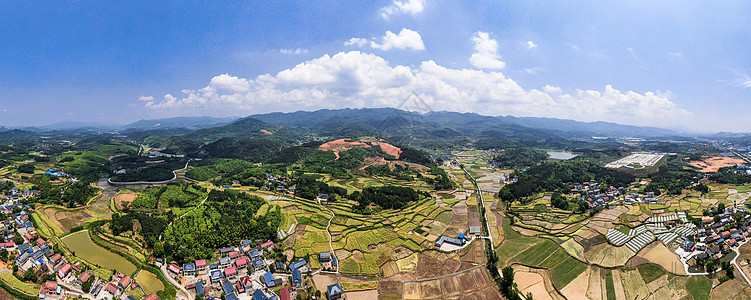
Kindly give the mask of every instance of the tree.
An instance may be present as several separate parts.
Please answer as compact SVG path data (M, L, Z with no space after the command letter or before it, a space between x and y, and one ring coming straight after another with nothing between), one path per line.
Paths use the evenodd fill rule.
M19 165L17 169L19 173L23 173L32 174L34 173L35 166L32 164L22 164L24 165Z
M94 276L92 276L85 282L83 282L82 286L82 290L87 293L89 292L94 281Z
M706 272L711 274L712 273L717 269L716 262L714 259L710 259L705 262L705 268Z
M24 274L23 276L23 280L26 281L32 282L36 282L38 278L37 277L35 270L33 268L29 268Z
M709 192L710 190L708 186L704 184L700 183L693 188L697 191L698 191L703 195Z
M8 260L8 253L7 249L3 249L5 248L1 249L0 250L0 260L4 261L2 262L7 262Z

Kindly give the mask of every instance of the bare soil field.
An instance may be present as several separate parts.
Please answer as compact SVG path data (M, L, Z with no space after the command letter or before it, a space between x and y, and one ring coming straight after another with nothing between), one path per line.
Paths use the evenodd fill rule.
M741 165L745 163L743 159L732 157L713 156L709 157L705 157L701 160L695 161L688 161L689 165L699 168L701 172L717 172L720 168L730 166L737 165Z
M654 242L641 250L638 255L651 262L659 265L666 269L666 270L675 274L685 275L685 270L682 263L679 260L677 255L671 251L661 242Z
M717 286L711 291L710 295L710 299L715 300L734 299L740 294L745 295L744 290L744 284L739 281L743 279L735 278L737 279L727 281Z
M379 146L383 151L392 156L398 159L402 151L401 149L395 146L388 144L381 140L377 140L374 138L367 138L360 139L364 141L347 141L351 139L342 138L344 139L339 139L325 143L319 146L317 150L324 151L332 151L336 155L336 159L340 158L339 157L339 152L348 150L352 148L358 147L363 148L368 148L372 147L368 143Z
M134 194L119 194L114 197L115 207L119 210L125 209L124 208L123 202L133 203L131 202L138 196Z
M540 269L541 270L526 267L521 265L513 265L515 272L514 280L522 294L532 293L534 299L554 300L565 299L553 286L549 271Z

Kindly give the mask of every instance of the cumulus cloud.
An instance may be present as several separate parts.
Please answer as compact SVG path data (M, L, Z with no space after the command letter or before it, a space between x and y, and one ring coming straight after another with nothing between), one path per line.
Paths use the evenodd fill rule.
M531 41L527 41L527 48L529 49L536 48L537 46L534 42L530 40Z
M294 55L300 54L304 54L308 53L308 50L306 49L297 48L295 49L280 49L280 53L285 54L296 54Z
M403 13L405 14L414 15L424 10L425 0L415 0L399 1L395 0L391 5L381 8L381 17L385 20L389 20L390 16Z
M265 74L249 79L223 74L212 78L206 87L196 90L185 90L180 98L168 94L160 101L149 101L145 105L153 110L190 113L209 110L216 114L246 114L282 111L313 110L327 108L395 107L414 91L433 109L463 112L477 112L486 115L506 115L565 118L586 121L608 121L628 124L657 126L672 125L691 114L679 108L671 101L669 93L620 91L609 85L602 90L577 90L572 93L564 93L559 87L547 86L537 89L526 90L502 73L470 69L453 69L442 66L431 60L423 62L417 66L392 65L382 57L373 54L353 51L327 55L307 61L273 75Z
M424 50L425 46L419 33L415 31L405 28L403 28L397 35L388 30L381 39L381 42L371 41L369 45L373 48L384 50L386 51L392 48L416 50Z
M562 93L562 89L560 87L548 85L546 85L541 89L545 92L551 94L558 94Z
M351 38L350 40L346 41L345 41L344 45L347 46L356 46L361 48L368 43L368 40L363 38Z
M139 101L153 101L154 99L154 97L152 96L143 96L138 98Z
M470 61L474 67L485 69L503 69L505 66L505 62L501 61L501 57L497 54L498 44L496 40L490 38L488 32L477 31L472 38L474 45L475 52L470 56Z

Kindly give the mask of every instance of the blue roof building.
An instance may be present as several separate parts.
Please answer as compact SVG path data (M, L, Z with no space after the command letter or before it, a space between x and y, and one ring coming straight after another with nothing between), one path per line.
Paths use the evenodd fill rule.
M233 293L231 294L227 294L225 297L226 300L239 300L239 298Z
M294 270L306 265L308 263L303 259L300 260L289 265L290 270Z
M235 290L233 285L232 283L228 281L222 287L223 292L228 295L234 293Z
M326 293L328 299L338 299L342 296L343 292L341 285L337 283L337 284L328 285Z
M197 281L195 287L197 296L198 295L204 296L205 294L204 288L203 287L203 283L201 281Z
M252 258L256 258L261 256L260 252L257 250L252 250L249 252L249 256Z
M213 284L220 282L223 277L223 272L220 270L213 270L210 272L210 276L211 282Z
M195 270L195 264L193 263L183 264L183 271L194 272Z
M269 271L270 272L266 272L263 276L265 282L267 286L268 287L270 288L276 286L276 284L274 280L273 274Z
M254 269L259 269L265 267L265 262L261 259L256 259L258 260L253 261L253 265Z
M252 295L253 295L254 300L269 300L267 296L260 290L255 290Z
M292 285L295 287L300 287L302 284L303 280L301 271L298 269L293 269L292 274Z

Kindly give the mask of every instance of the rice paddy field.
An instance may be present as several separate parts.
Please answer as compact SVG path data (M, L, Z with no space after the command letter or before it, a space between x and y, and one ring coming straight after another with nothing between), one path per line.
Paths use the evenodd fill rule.
M428 249L435 249L433 242L450 227L450 224L456 217L450 206L446 205L441 206L437 205L435 198L425 198L399 211L386 210L366 216L352 213L354 203L344 201L324 204L337 215L331 221L332 245L336 254L340 261L340 272L350 274L366 274L375 275L382 273L381 268L395 256L399 256L395 249L407 252L421 252ZM278 200L271 202L282 207L283 220L280 231L285 235L283 243L294 250L294 255L298 257L309 255L314 256L321 252L330 251L329 237L325 230L329 220L332 216L330 211L324 209L315 201L296 198L292 200ZM318 267L316 260L310 260L314 268Z

